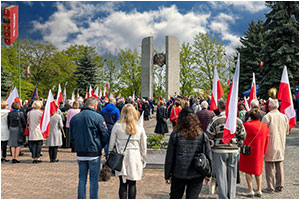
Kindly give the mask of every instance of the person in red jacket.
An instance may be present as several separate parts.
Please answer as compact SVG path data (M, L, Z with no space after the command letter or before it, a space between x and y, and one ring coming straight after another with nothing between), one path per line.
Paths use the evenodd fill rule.
M254 195L261 198L262 192L261 193L262 174L263 170L264 156L266 152L269 141L269 130L266 124L260 121L260 113L259 109L252 109L249 113L250 120L244 123L244 126L247 134L246 138L243 143L243 145L248 145L251 149L251 153L248 155L244 154L240 154L239 166L239 170L246 173L246 179L248 186L248 192L243 194L244 196L253 197ZM256 193L254 193L252 183L252 175L255 175L255 179L257 184L257 188Z
M172 121L173 128L175 127L179 114L182 109L180 106L180 102L179 101L175 101L175 107L171 110L170 119L171 123Z

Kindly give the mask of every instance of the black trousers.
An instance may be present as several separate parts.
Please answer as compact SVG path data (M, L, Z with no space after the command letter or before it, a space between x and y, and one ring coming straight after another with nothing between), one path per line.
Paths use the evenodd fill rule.
M57 156L58 148L58 146L50 146L49 149L49 156L51 161L54 160L56 160Z
M124 184L121 176L119 176L120 183L119 192L119 198L122 199L127 199L128 196L128 199L135 199L136 197L136 181L126 180L126 184L125 182ZM128 189L128 193L127 191Z
M202 177L193 179L180 179L173 177L172 176L171 182L171 186L170 199L180 199L184 196L183 195L186 187L186 199L197 199L201 191L203 182L203 178Z
M32 157L33 158L39 158L40 156L42 144L43 141L41 140L37 140L39 141L29 141L31 149Z
M1 141L1 145L2 157L0 158L6 158L7 154L7 147L8 141Z

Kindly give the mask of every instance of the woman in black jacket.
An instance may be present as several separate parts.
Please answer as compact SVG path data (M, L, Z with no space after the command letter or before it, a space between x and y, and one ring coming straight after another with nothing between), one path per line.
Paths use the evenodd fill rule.
M194 164L194 160L195 154L201 153L204 145L205 152L204 153L209 161L211 167L212 154L208 139L205 133L201 129L199 125L199 121L196 115L194 114L192 108L186 107L180 112L175 130L172 133L169 140L165 163L165 179L167 184L171 184L170 199L179 199L183 197L184 192L186 187L186 199L196 199L201 191L204 178L207 185L211 179L208 177L204 177L200 172L195 169Z
M10 134L8 142L8 146L12 147L11 148L12 158L12 163L19 163L18 157L21 150L21 145L23 145L24 141L24 131L26 127L26 123L24 114L20 110L21 106L19 102L13 102L12 105L12 111L8 113L7 119L7 123L9 130Z
M157 108L157 112L156 117L157 123L154 132L160 134L164 134L169 132L167 122L168 119L167 112L166 108L164 104L165 104L163 100L162 99L159 103L159 107Z

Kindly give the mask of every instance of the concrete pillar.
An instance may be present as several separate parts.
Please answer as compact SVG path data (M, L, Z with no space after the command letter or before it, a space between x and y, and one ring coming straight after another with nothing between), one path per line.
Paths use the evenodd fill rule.
M170 96L179 95L180 93L180 46L178 38L173 36L166 36L166 64L166 79L167 77L166 86L166 101Z
M141 93L142 97L153 97L153 37L151 36L149 37L147 37L142 40L142 52L141 71Z

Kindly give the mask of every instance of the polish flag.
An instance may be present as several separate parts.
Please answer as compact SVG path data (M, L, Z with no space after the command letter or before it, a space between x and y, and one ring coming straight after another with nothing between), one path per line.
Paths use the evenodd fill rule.
M109 91L109 83L106 84L107 91Z
M255 77L255 73L253 73L253 79L251 87L250 94L249 98L248 105L251 105L251 101L254 99L257 99L256 94L256 84Z
M56 101L59 106L59 103L63 101L63 95L61 91L61 87L59 83L58 90L57 97Z
M12 103L16 101L20 103L20 105L22 105L17 92L17 88L15 86L13 90L9 95L9 96L6 101L8 104L8 108L6 109L11 110Z
M108 98L107 91L105 87L104 89L104 94L105 98Z
M57 112L57 108L51 90L49 90L49 92L47 100L43 114L41 120L40 126L42 133L42 134L45 139L48 138L49 134L50 121L50 117L53 113Z
M28 79L30 72L30 65L26 67L27 77Z
M265 64L263 63L265 62L261 61L260 66L261 67Z
M92 88L90 84L89 88L88 97L92 97L93 96L92 92Z
M108 98L114 98L113 93L110 93L110 97Z
M218 101L223 95L223 91L222 86L219 79L218 73L216 68L215 66L214 73L213 84L211 101L210 110L214 110L217 109L217 105Z
M294 128L292 127L296 126L296 114L294 109L291 91L288 77L287 68L285 65L284 68L281 80L277 98L280 100L281 100L280 112L284 114L288 117L289 121L289 129Z
M138 121L138 122L143 128L144 120L144 111L143 111Z
M63 101L66 102L67 98L66 89L66 87L64 87L63 97Z
M240 66L240 54L238 54L237 67L236 65L235 73L233 79L227 99L225 111L226 115L226 120L224 128L223 138L222 139L223 143L228 145L231 140L234 136L236 132L237 116L236 112L237 114L238 94L239 80Z
M102 94L102 90L100 90L99 98L100 97L101 99L103 95Z
M71 99L72 105L75 101L75 91L74 89L71 96Z
M245 108L247 112L250 111L249 105L247 100L245 96L244 97L244 102Z
M96 88L93 96L97 98L99 97L98 93L99 95L99 87L97 86Z

